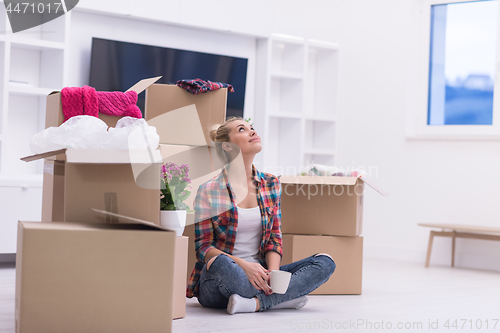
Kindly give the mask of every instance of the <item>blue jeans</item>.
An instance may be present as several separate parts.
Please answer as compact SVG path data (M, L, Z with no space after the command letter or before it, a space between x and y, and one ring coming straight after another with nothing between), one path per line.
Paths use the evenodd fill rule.
M279 294L273 293L267 296L264 292L257 289L251 284L242 268L237 264L228 256L224 254L220 254L213 260L208 271L206 263L201 271L198 300L201 305L205 307L216 308L226 308L228 303L229 297L233 294L239 294L241 297L250 298L256 297L259 301L260 307L259 311L264 311L271 307L280 303L304 296L313 291L326 282L333 273L336 267L335 263L329 256L321 255L314 255L295 262L293 263L281 266L280 270L287 271L292 273L288 289L285 294Z

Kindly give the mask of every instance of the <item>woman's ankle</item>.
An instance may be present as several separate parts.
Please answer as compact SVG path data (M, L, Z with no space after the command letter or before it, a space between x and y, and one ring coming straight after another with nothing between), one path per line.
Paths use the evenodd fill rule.
M258 312L260 309L260 303L258 298L256 297L253 298L256 300L256 308L255 312Z

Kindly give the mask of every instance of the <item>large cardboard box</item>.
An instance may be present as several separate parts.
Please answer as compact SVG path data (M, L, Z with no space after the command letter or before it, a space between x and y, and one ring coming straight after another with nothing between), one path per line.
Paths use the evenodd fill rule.
M111 216L101 216L96 218L89 208L95 208L159 224L160 206L159 198L160 166L161 157L158 150L153 151L153 162L147 159L141 160L132 160L128 151L112 150L65 149L57 151L22 158L25 162L57 155L63 155L66 162L54 161L46 161L44 173L44 187L42 199L42 215L45 221L57 221L86 222L97 219L97 222L113 222L115 218ZM133 168L144 165L148 169L144 173L144 178L148 177L157 183L156 189L139 187Z
M16 270L16 333L45 332L57 333L118 332L171 332L173 278L175 246L175 233L149 223L125 223L121 220L113 224L87 223L19 222L18 231Z
M175 85L163 84L153 84L146 89L145 118L150 125L155 126L160 137L160 143L199 146L205 146L210 144L210 139L209 134L212 127L216 124L221 124L225 121L227 100L227 88L217 90L205 93L194 95Z
M189 237L182 236L176 237L175 244L175 249L173 285L172 310L173 310L172 317L174 319L184 318L186 314L186 290L187 284L186 275L186 271L188 256L188 247Z
M196 261L195 242L194 244L195 234L195 228L194 224L190 224L185 226L187 227L184 229L183 236L185 236L189 238L188 247L187 268L187 277L186 282L188 281L195 266Z
M362 234L363 208L364 187L365 183L383 195L388 195L372 183L363 178L353 177L300 176L281 176L280 180L282 185L281 198L282 226L282 232L290 234L319 235L346 236L354 237Z
M332 257L336 264L336 268L334 272L327 282L310 294L317 294L329 295L336 294L361 294L362 290L362 270L363 248L363 237L314 236L306 235L295 235L283 234L283 255L281 265L288 264L318 253L327 253Z

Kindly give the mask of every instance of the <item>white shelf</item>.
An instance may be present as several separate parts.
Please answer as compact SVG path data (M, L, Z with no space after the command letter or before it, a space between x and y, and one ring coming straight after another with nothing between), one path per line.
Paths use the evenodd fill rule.
M43 162L35 162L32 166L18 159L30 154L30 141L33 135L45 128L45 112L47 95L64 87L66 53L69 45L68 32L70 15L66 14L43 24L14 34L11 30L10 23L4 10L0 14L0 22L2 33L0 33L0 86L0 187L21 188L37 188L38 192L42 186L42 172ZM3 232L0 226L0 234Z
M274 78L279 79L284 79L301 80L303 79L303 75L301 73L289 72L276 72L271 75L273 79Z
M283 73L294 74L303 77L304 71L305 47L304 40L301 38L288 37L283 35L274 35L270 40L270 46L271 50L270 55L271 64L270 73Z
M330 166L334 166L335 162L335 156L330 154L313 154L305 153L304 156L304 163L305 165L316 164L321 164Z
M331 50L339 50L339 44L337 43L333 43L322 41L309 39L308 41L308 45L317 48L319 48Z
M302 117L300 114L284 113L272 113L274 114L269 114L269 117L282 118L299 119L299 120L303 118Z
M276 42L280 42L294 44L301 46L304 44L304 38L300 37L282 34L277 34L275 33L271 35L271 40Z
M310 148L307 148L304 150L304 154L319 155L336 155L336 151L335 150L321 149Z
M22 38L24 37L12 36L8 35L7 40L11 41L12 47L28 49L37 50L65 50L65 43L60 42L38 39Z
M339 55L338 46L334 46L326 44L319 48L317 43L308 43L307 48L307 62L305 78L306 83L305 88L305 106L308 115L309 114L327 118L335 118L338 106L338 88L339 66Z
M338 159L338 82L339 70L338 72L339 44L282 35L273 35L268 39L258 39L257 44L257 68L256 79L259 87L256 91L256 104L263 114L255 118L257 128L263 128L263 167L275 174L298 174L302 168L312 163L316 163L334 166Z
M269 108L270 113L285 113L297 114L302 112L303 92L303 81L301 80L279 79L271 77Z
M0 174L0 187L10 187L33 188L41 188L43 183L43 174L34 174L16 175L12 175Z
M337 120L336 118L329 116L331 117L326 116L316 115L306 115L304 118L307 120L321 121L330 122L336 122Z
M25 86L13 84L12 83L8 85L9 93L18 95L22 95L37 96L44 97L54 91L57 91L57 89L41 88L42 87Z

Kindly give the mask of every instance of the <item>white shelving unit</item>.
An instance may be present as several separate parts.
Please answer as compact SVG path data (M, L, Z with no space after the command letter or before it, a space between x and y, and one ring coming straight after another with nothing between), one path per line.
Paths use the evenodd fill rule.
M34 134L44 129L45 121L46 96L52 91L59 90L65 86L66 60L70 13L37 27L13 34L6 13L4 4L0 1L0 200L2 204L0 220L0 253L16 253L17 220L40 221L41 215L42 181L43 161L26 163L19 160L20 158L31 154L29 143Z
M0 8L0 71L0 186L28 185L37 187L41 187L42 177L42 162L34 163L25 163L18 159L30 154L29 143L33 135L45 128L45 111L46 97L51 91L58 90L65 86L65 59L67 54L70 13L37 27L13 34L4 8Z
M282 35L273 35L269 38L257 40L256 109L255 124L263 143L263 153L260 163L264 171L279 174L291 175L300 173L305 166L314 163L333 165L337 162L338 140L338 101L339 49L337 44Z

